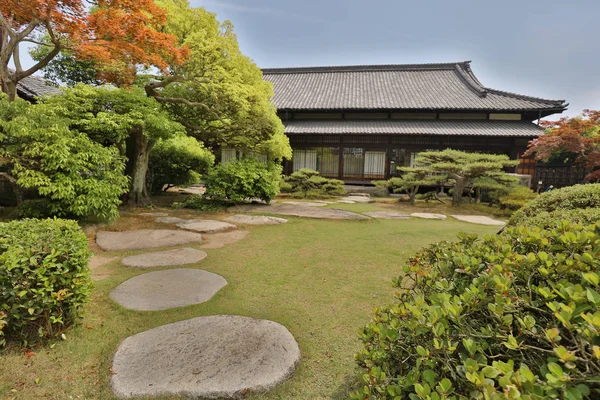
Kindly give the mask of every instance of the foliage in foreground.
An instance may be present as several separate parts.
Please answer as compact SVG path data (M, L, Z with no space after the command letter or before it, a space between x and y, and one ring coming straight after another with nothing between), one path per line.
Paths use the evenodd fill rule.
M125 166L116 148L107 148L93 141L85 134L69 126L69 120L60 115L53 104L40 104L32 105L22 100L7 102L3 96L0 100L0 165L6 172L1 172L12 184L17 195L24 189L32 189L48 200L48 210L52 215L82 218L93 216L105 218L114 218L118 216L117 208L121 202L119 197L127 191L128 179L123 175Z
M329 179L321 176L318 171L304 168L293 173L289 176L285 177L281 187L282 191L290 193L292 197L299 198L325 198L333 196L342 196L346 194L343 181L335 179Z
M405 275L394 282L397 291L395 304L377 309L372 321L360 332L364 347L355 357L364 371L362 389L352 396L357 399L383 398L398 399L536 399L561 398L573 400L600 396L600 236L600 224L583 227L565 222L557 229L552 231L526 227L509 228L502 234L479 239L474 235L459 235L459 241L454 243L443 242L429 246L412 257L404 268Z
M209 172L205 180L206 189L205 196L213 200L219 201L242 202L247 199L257 198L269 203L279 192L279 183L281 179L282 167L272 162L264 163L254 158L242 158L242 159L218 165Z
M556 223L562 219L573 220L573 222L590 223L598 221L597 220L589 219L598 214L598 210L600 210L600 184L587 184L583 185L577 185L549 191L541 194L534 200L515 212L509 221L508 226L523 225L539 226L542 221L541 216L547 216L553 218L559 218L552 221L548 221L545 223ZM574 213L570 210L583 210Z
M174 186L186 187L200 182L201 176L214 164L214 155L193 137L179 135L169 139L158 141L151 151L149 164L151 181L150 185L152 193L156 193Z
M21 339L24 344L58 336L81 316L83 307L87 301L92 285L88 262L90 255L87 239L75 221L56 219L37 220L30 219L0 224L0 314L4 312L4 317L0 317L0 329L4 323L3 331L7 338Z

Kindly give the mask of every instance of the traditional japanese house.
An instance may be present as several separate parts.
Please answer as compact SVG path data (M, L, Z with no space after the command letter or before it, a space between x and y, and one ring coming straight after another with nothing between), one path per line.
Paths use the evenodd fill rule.
M264 79L273 83L275 95L273 101L284 124L294 152L292 161L286 163L284 170L288 173L304 168L318 170L323 176L341 179L349 183L367 183L375 179L385 179L397 174L397 167L411 165L419 151L450 148L468 151L508 154L512 159L522 159L514 172L526 175L534 175L534 160L521 158L529 141L542 133L534 121L565 110L567 105L564 100L550 100L501 91L483 86L473 73L469 61L461 63L319 67L263 69Z

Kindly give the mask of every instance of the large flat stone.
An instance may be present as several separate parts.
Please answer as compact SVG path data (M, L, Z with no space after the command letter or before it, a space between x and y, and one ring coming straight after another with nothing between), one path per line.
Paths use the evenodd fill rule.
M360 196L357 195L353 196L349 196L341 198L340 201L351 201L355 203L371 203L375 201L368 196Z
M158 212L143 212L145 213L141 213L137 214L138 216L149 217L167 217L168 215L168 213Z
M229 222L250 225L272 225L285 223L289 222L285 219L276 217L268 216L256 216L240 214L230 216L223 219Z
M322 207L327 205L329 203L322 201L283 201L282 204L283 204L308 207Z
M134 230L132 231L124 231L120 232L102 231L97 233L96 238L97 245L103 250L110 251L139 250L174 246L203 242L200 234L196 233L176 230Z
M496 220L486 216L470 215L452 215L452 217L458 220L477 224L497 226L502 226L506 225L506 222L498 220Z
M203 233L215 233L222 232L230 230L237 229L237 226L232 224L221 221L213 220L194 219L184 222L178 223L176 226L183 229L190 230Z
M151 252L127 257L122 260L122 264L129 267L146 268L169 266L174 266L197 263L208 256L205 252L191 248L184 248L182 249L178 249L156 252Z
M411 216L413 217L425 219L430 219L443 220L447 219L447 216L442 214L428 213L412 213Z
M183 223L184 223L190 220L176 217L161 217L155 219L155 222L160 223L174 224Z
M373 212L366 212L362 213L373 218L382 219L399 219L404 220L409 219L412 217L410 215L397 213L398 212L384 211L377 211Z
M297 342L285 327L275 322L239 316L216 315L191 319L162 326L131 336L122 342L113 359L112 369L115 373L110 382L113 391L119 398L166 396L180 396L194 398L243 398L245 393L269 390L293 375L301 356Z
M228 283L224 278L216 274L196 269L173 269L163 271L149 272L130 279L121 284L110 293L110 297L125 308L142 311L162 310L202 303L209 300L223 287Z

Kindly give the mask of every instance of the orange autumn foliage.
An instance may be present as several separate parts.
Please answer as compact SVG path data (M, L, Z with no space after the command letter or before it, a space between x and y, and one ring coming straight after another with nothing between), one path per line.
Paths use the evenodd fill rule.
M573 118L564 117L556 121L540 121L540 125L546 129L547 133L530 142L528 149L524 156L535 156L536 160L547 161L556 155L567 154L574 155L574 161L585 166L591 172L586 176L586 180L596 181L600 180L600 111L585 109L582 116Z
M169 65L177 65L183 62L188 53L187 48L179 46L175 37L162 31L166 20L166 12L160 8L151 0L98 0L90 10L85 0L0 0L0 9L6 25L16 33L31 32L21 40L26 41L35 40L35 34L48 34L52 46L72 50L81 59L92 60L96 63L101 79L121 85L132 83L138 66L155 67L165 73Z

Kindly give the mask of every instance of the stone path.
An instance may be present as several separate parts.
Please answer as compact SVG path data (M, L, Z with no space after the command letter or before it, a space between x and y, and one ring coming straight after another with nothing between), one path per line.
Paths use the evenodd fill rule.
M288 223L288 220L281 218L269 216L255 216L240 214L235 215L224 218L224 220L232 223L236 223L250 225L272 225L284 223Z
M404 220L409 219L412 217L410 215L397 213L398 212L386 211L377 211L373 212L366 212L362 213L373 218L382 219L399 219Z
M426 213L412 213L411 216L413 217L425 219L430 219L443 220L447 219L447 216L442 214Z
M237 226L232 224L221 221L213 220L194 219L179 223L176 226L183 229L190 230L202 233L215 233L222 232L230 230L237 229Z
M269 213L273 214L312 218L326 219L347 220L364 220L369 218L363 215L343 210L328 208L323 209L315 207L292 204L279 204L266 205L244 206L237 207L237 211L246 212Z
M300 360L301 355L297 342L285 327L275 322L238 316L217 315L196 318L158 327L127 338L119 347L114 357L112 368L115 374L111 376L111 389L120 398L176 395L195 398L242 398L247 391L267 391L291 376Z
M184 223L190 220L176 217L162 217L160 218L155 219L155 222L162 223L173 224Z
M327 205L330 203L318 201L311 202L307 201L284 201L280 204L294 205L298 206L311 207L322 207Z
M473 223L477 224L497 226L502 226L506 225L506 222L498 220L496 220L486 216L468 215L450 215L454 218L461 221Z
M129 267L146 268L169 266L174 266L197 263L208 256L205 252L191 248L184 248L182 249L178 249L156 252L145 253L127 257L122 260L122 264Z
M196 269L173 269L163 271L149 272L130 279L120 285L110 293L110 297L125 308L142 311L162 310L202 303L209 300L223 287L228 283L224 278L216 274Z
M202 238L200 234L196 233L176 230L134 230L132 231L124 231L120 232L102 231L97 233L96 238L96 242L101 249L107 251L115 251L138 250L175 246L202 242Z
M214 249L221 248L225 246L239 241L245 238L249 233L249 231L239 230L227 232L207 235L203 235L205 242L200 248L207 249Z
M344 202L363 203L372 203L375 201L370 198L371 197L365 196L350 196L342 198L337 202Z

